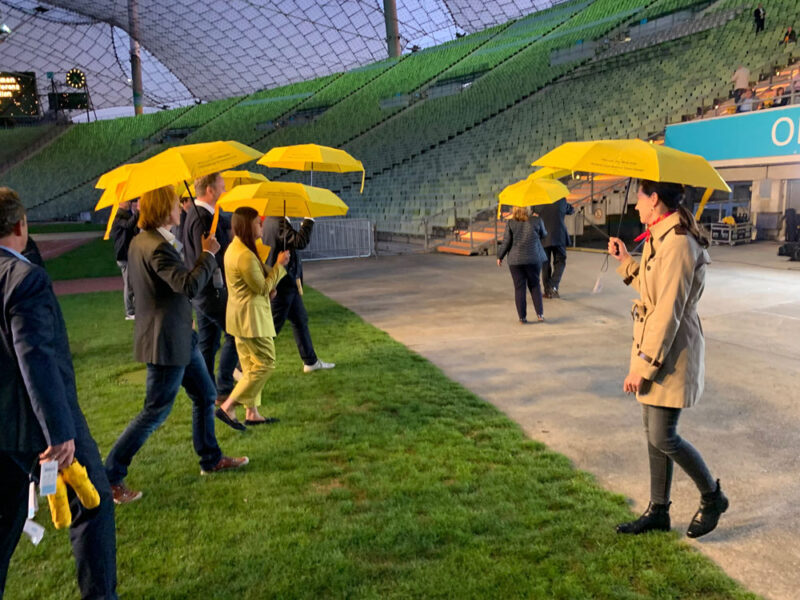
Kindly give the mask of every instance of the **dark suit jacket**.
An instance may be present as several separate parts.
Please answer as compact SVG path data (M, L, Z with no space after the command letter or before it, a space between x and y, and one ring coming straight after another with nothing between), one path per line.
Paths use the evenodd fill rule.
M519 221L512 219L507 222L502 243L497 251L497 257L502 260L508 255L507 263L512 266L534 264L541 264L547 260L540 240L547 235L544 225L538 217L532 216L526 221Z
M569 246L571 242L565 223L564 216L574 214L574 209L572 205L568 203L566 199L562 198L555 203L535 206L533 210L538 214L544 223L547 233L546 237L541 241L544 247L552 246L563 247Z
M224 286L224 254L232 239L230 222L226 215L220 214L218 225L215 236L220 244L220 249L216 256L216 263L221 272L216 277L222 287L216 288L212 278L196 296L193 301L195 308L207 314L213 314L220 315L224 319L227 300L227 293ZM193 268L202 252L202 238L205 232L209 231L214 217L204 208L190 204L182 230L182 236L180 240L183 244L184 260L187 267Z
M5 251L0 249L0 419L0 451L21 453L39 453L49 445L57 445L76 437L76 423L83 421L77 401L73 367L65 324L48 275L43 268L26 262Z
M130 211L120 208L115 216L110 232L113 242L115 250L115 260L120 261L127 261L128 249L133 238L138 232L138 215Z
M278 253L284 250L291 250L290 260L286 268L287 276L280 280L277 287L278 292L292 288L297 289L295 279L303 279L302 261L296 251L304 249L310 243L314 222L310 219L304 219L299 230L295 230L287 219L283 217L267 217L264 221L262 231L262 241L271 248L267 261L267 266L274 266Z
M190 362L192 333L192 311L190 302L208 283L217 265L215 258L210 253L202 252L192 270L186 267L180 255L157 230L147 230L139 233L133 240L129 249L128 262L129 279L136 298L136 319L134 325L134 353L137 361L161 365L183 366Z

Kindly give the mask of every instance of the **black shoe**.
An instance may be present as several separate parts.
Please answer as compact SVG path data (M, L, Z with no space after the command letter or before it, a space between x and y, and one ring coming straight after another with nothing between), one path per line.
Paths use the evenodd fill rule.
M671 526L669 511L669 505L657 504L650 502L644 513L635 521L619 524L616 528L617 533L636 535L650 531L669 531Z
M552 288L550 291L550 298L556 299L560 298L560 296L557 288Z
M519 323L522 324L527 324L527 319L525 318L521 318L520 320L519 318Z
M246 429L245 425L244 425L235 418L231 418L222 408L217 408L215 412L216 418L232 428L239 431L245 431Z
M245 419L245 425L249 426L262 425L272 424L279 423L280 419L272 417L268 417L261 420L257 420Z
M712 531L716 528L720 517L729 507L729 501L720 488L719 480L717 480L717 486L715 491L707 494L702 495L699 509L695 514L691 522L687 531L687 536L691 538L698 538Z

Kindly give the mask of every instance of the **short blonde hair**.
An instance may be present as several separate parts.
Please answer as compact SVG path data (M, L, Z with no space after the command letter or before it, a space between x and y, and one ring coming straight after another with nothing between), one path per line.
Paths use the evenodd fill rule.
M529 217L528 208L524 207L514 206L512 212L512 218L517 221L527 221Z
M141 197L139 203L139 216L138 225L141 230L153 230L166 224L169 220L170 214L174 205L178 201L178 197L173 186L170 185L146 192Z

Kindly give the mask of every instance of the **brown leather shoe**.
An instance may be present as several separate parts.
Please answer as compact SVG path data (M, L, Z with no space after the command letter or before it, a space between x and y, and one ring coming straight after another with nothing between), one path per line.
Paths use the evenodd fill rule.
M142 497L142 492L129 489L124 483L113 485L111 485L112 496L114 503L120 505L136 501Z
M241 468L249 463L249 457L232 457L222 456L217 464L213 467L209 469L201 469L201 475L205 475L222 471Z

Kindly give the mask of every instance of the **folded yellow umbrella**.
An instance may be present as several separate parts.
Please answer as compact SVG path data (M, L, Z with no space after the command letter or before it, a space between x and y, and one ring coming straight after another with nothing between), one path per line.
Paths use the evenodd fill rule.
M256 184L240 185L222 195L216 206L226 211L233 211L241 207L252 207L262 216L314 217L342 216L346 214L348 209L347 205L332 192L323 188L318 188L297 183L277 182L265 182Z
M362 194L365 178L365 170L362 163L343 150L315 144L302 144L291 146L277 147L273 148L258 161L258 163L272 168L280 168L307 171L311 171L311 181L313 185L313 172L318 171L343 173L360 171L362 174L361 190Z

